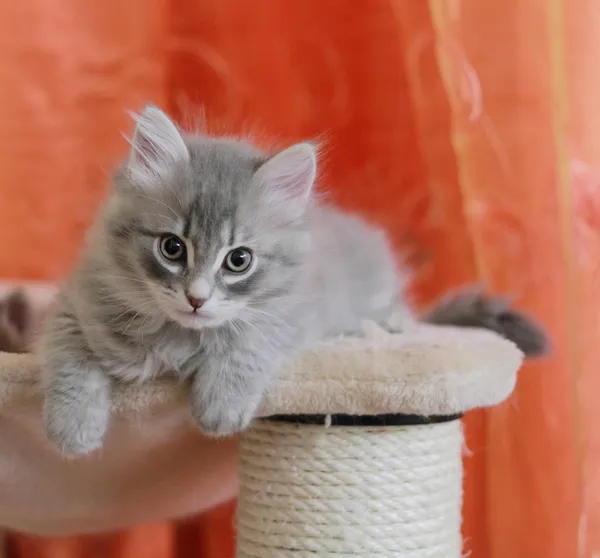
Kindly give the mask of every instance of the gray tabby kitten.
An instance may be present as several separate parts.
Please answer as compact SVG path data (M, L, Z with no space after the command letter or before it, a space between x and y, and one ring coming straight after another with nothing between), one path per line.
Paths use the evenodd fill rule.
M357 331L363 318L384 320L397 303L399 276L386 235L361 220L319 203L312 192L316 173L316 151L309 143L301 143L270 156L243 142L182 133L162 111L149 105L137 118L130 154L115 176L113 187L90 233L87 247L73 275L64 285L43 337L42 350L46 381L45 424L48 437L66 454L85 454L101 446L107 428L112 390L116 382L145 381L169 372L190 383L190 411L200 429L210 435L229 435L246 427L256 412L267 384L290 353L328 335Z

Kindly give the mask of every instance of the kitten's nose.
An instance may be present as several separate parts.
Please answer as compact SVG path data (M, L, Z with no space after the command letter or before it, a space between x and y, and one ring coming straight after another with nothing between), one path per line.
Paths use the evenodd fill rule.
M193 308L195 310L202 307L203 305L206 301L206 299L202 298L197 298L187 294L187 298L190 304Z

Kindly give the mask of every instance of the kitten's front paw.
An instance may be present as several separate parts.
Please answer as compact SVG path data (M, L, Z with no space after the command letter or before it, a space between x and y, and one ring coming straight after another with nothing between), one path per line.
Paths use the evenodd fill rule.
M65 457L73 457L88 454L102 446L104 432L96 428L91 429L84 425L79 426L73 425L57 425L47 421L46 426L46 434L48 438L61 452Z
M386 320L382 322L379 322L379 326L381 327L390 334L399 333L409 333L414 331L417 327L418 323L408 308L399 308L393 312L391 316Z
M110 405L95 406L72 400L68 400L48 394L44 406L44 424L47 437L65 456L75 456L87 454L101 447L108 426L110 415Z
M203 433L208 436L219 437L231 436L247 428L254 417L256 410L256 406L247 407L242 409L224 408L213 408L209 407L205 409L196 409L192 405L192 413L196 423Z

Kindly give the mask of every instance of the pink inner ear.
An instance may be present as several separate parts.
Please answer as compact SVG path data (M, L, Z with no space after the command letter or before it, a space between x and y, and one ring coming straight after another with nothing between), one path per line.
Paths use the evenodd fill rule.
M156 144L149 139L145 134L139 133L135 137L132 146L132 152L131 157L134 164L149 168L151 167L151 161L157 161L159 154Z
M296 174L289 178L289 188L292 190L294 197L307 198L311 191L314 178L314 173L310 167L306 166L306 167L297 169Z
M312 147L307 144L298 144L280 153L267 162L262 169L263 181L269 185L276 191L288 198L294 199L307 200L312 189L315 177L316 169L315 155Z
M276 194L284 199L297 200L307 199L311 189L310 175L309 173L303 172L303 173L280 175L276 177L271 181L271 185Z
M161 177L171 172L173 163L189 160L189 153L183 137L177 127L165 113L154 107L148 107L138 116L134 115L136 126L131 143L131 149L129 163L130 169L142 179L146 178L152 181L156 178Z

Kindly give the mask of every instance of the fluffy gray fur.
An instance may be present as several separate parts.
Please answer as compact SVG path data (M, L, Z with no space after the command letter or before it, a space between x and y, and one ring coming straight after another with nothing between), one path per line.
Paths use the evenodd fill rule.
M356 331L364 318L385 319L397 303L400 280L386 235L361 220L318 202L312 192L316 169L316 152L310 144L298 144L272 156L242 142L181 133L165 114L151 105L138 116L130 155L114 177L114 185L92 229L79 264L62 289L43 336L42 351L46 383L45 420L47 435L65 454L85 454L101 446L109 421L111 392L116 382L145 381L170 372L190 384L190 411L200 429L210 435L229 435L246 427L254 415L266 386L289 354L325 336ZM237 273L227 269L228 256L237 248L249 249L250 267ZM185 255L175 262L166 257L166 235L176 235L185 249Z
M290 352L324 336L355 330L363 317L383 318L393 304L399 283L388 243L383 233L356 218L314 202L312 188L316 171L315 149L309 144L297 145L270 157L246 143L181 133L162 111L149 106L137 119L131 154L114 178L114 186L91 231L81 261L61 292L43 337L42 352L46 379L45 422L48 436L66 454L86 453L100 446L108 425L111 392L115 382L148 380L169 372L191 382L190 401L192 416L205 434L228 435L245 427L254 415L267 383ZM235 274L223 268L227 253L240 246L253 251L252 264L245 273ZM185 260L171 262L160 254L160 239L169 234L177 235L187 247ZM184 292L207 301L195 313Z
M543 328L537 324L528 316L510 307L510 302L504 297L486 297L480 288L452 294L444 298L422 317L424 322L440 325L449 325L487 329L494 331L515 343L527 357L539 357L545 355L549 350L549 343Z

